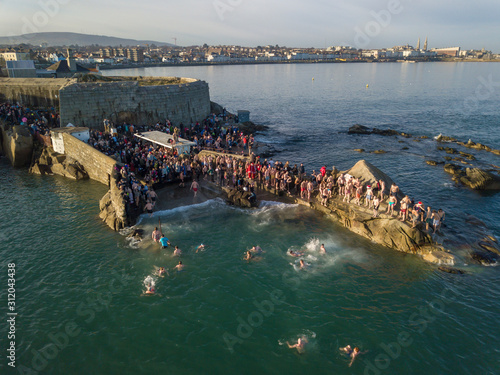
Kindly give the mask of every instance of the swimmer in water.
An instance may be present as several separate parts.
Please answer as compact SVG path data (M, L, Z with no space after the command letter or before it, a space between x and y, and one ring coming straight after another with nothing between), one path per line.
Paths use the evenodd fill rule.
M299 338L296 344L292 345L287 341L286 343L288 347L289 348L291 349L296 348L298 353L301 354L305 352L305 346L308 342L306 337L301 337L303 338Z
M308 266L303 259L300 259L299 264L299 268L302 269L306 269Z
M264 252L260 246L254 246L249 250L252 252L256 254L260 254Z
M205 250L205 246L204 244L200 244L197 249L196 252L197 254L199 251L203 251Z
M160 267L158 270L158 275L162 277L164 277L165 274L168 274L165 268L164 267Z
M173 253L173 256L181 256L182 252L178 247L179 246L175 246L175 249Z
M324 244L322 244L319 251L320 254L326 254L326 250Z
M359 348L357 347L356 346L353 350L352 347L349 345L345 346L347 347L341 348L339 349L345 353L350 356L351 360L350 364L349 362L349 367L351 367L355 359L358 355L366 353L367 352L361 352Z
M247 251L245 256L244 259L244 260L249 261L253 259L254 257L252 253L250 252L252 251Z
M291 256L298 257L300 257L305 253L297 251L289 250L289 253L287 253Z
M154 285L150 285L149 287L148 285L146 292L145 290L145 294L154 294L155 292Z
M178 270L176 271L182 271L184 268L184 264L183 266L182 261L179 261L178 265L177 265L174 267Z

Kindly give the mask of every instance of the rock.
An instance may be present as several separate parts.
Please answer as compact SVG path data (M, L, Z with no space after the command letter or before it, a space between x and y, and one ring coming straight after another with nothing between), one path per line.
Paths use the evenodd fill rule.
M425 162L429 165L433 166L437 166L438 163L436 161L432 160L428 160Z
M456 140L456 139L451 137L445 136L444 136L441 134L440 134L436 137L435 138L437 142L455 142Z
M381 130L382 129L373 128L372 133L373 134L375 134L385 136L392 136L399 135L399 132L396 131L391 129L387 129Z
M427 261L436 264L443 265L454 265L454 256L451 254L440 250L436 250L434 251L433 251L423 255L423 259Z
M409 134L403 132L401 133L400 134L400 135L406 138L411 138L412 136L413 135Z
M359 134L364 135L371 134L371 133L370 129L365 126L357 124L356 124L352 126L351 126L348 131L348 134Z
M451 161L452 159L452 157L446 156L443 158L447 161Z
M457 150L455 148L447 147L443 149L447 152L445 153L452 154L456 154L457 152Z
M487 266L489 266L497 264L497 260L495 256L493 255L494 254L477 251L473 251L470 255L471 259L476 263Z
M222 113L224 108L222 106L215 102L210 101L210 112L215 114L218 115Z
M456 175L460 175L464 173L463 172L460 166L453 164L449 163L451 164L445 164L444 166L444 170L448 173Z
M496 155L500 155L500 150L494 149L490 151L492 152L492 153Z
M500 255L500 250L495 247L492 243L488 241L489 242L484 241L480 241L478 244L480 247L490 252Z
M427 139L430 137L423 135L425 136L421 136L418 138L423 139Z
M475 155L470 154L460 151L459 150L460 155L464 156L465 157L470 160L474 160L477 159L473 156Z
M409 148L405 146L406 147L402 147L402 150L408 150Z
M368 162L364 160L359 160L352 168L345 172L359 179L362 184L376 186L376 182L382 179L385 183L388 190L394 181L383 172Z
M110 189L101 199L99 203L100 207L100 218L113 230L117 231L126 227L132 224L127 216L126 203L123 198L119 189L116 184L116 179L112 178L110 182Z
M491 173L482 170L478 168L466 168L466 175L461 177L460 180L463 184L475 190L500 190L500 177Z
M466 272L462 270L455 268L447 266L441 266L437 268L441 271L453 274L465 274Z
M374 154L384 154L387 152L384 150L380 150L382 149L373 151Z
M354 151L359 152L361 153L365 151L364 149L354 149Z

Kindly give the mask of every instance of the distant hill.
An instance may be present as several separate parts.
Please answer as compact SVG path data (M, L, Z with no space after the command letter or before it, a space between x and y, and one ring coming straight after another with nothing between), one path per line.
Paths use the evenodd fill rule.
M107 46L135 46L140 45L142 46L154 44L158 46L173 46L173 44L156 41L127 39L107 36L64 32L44 32L40 33L33 33L7 37L0 37L0 46L13 45L23 43L38 46L45 43L49 46L67 46L71 45L88 46L92 45Z

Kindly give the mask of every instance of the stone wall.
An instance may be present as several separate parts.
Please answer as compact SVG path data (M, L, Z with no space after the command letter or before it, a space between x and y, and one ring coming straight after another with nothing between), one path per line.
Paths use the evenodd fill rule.
M116 161L110 157L105 155L99 151L69 134L61 133L64 141L65 151L65 155L79 162L88 174L91 179L98 181L109 187L110 181L110 177L112 174L113 168L116 163Z
M31 162L33 150L33 139L27 127L22 125L10 126L0 123L0 135L1 145L0 150L10 161L14 167L22 167L29 166Z
M107 118L119 125L125 122L142 125L151 124L168 119L177 125L181 123L188 124L202 120L210 114L210 103L209 88L206 82L188 78L156 77L129 77L125 78L109 77L101 77L92 82L81 82L78 78L64 79L43 78L33 79L11 78L0 78L0 102L7 101L17 102L29 107L59 107L62 126L71 123L77 126L83 126L95 129L102 129L103 118Z
M23 105L30 107L59 107L59 89L70 80L66 79L43 78L0 78L0 103L7 101L18 102Z
M83 126L96 129L102 129L103 118L108 118L116 124L120 124L124 122L142 125L151 124L168 119L175 124L183 123L188 124L203 120L210 112L210 101L208 84L203 81L184 79L182 84L160 85L141 85L140 81L97 82L85 83L71 83L61 88L60 95L61 124L72 123L77 126Z

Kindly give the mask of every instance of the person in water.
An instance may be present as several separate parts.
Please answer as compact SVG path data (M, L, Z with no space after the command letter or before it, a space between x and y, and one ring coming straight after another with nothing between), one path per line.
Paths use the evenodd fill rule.
M296 344L291 345L288 341L286 343L288 347L289 348L291 349L296 348L298 353L301 354L305 352L305 346L308 342L306 337L301 337L303 338L299 338Z
M164 267L160 267L158 271L158 275L162 277L167 273L167 272Z
M319 251L320 254L326 254L326 250L324 244L322 244Z
M161 236L161 232L159 231L157 227L155 227L154 231L152 233L152 238L154 242L159 242Z
M146 292L144 293L147 294L154 294L155 292L155 290L154 285L149 285L147 288Z
M159 241L162 249L163 249L167 248L170 244L170 241L166 238L164 234L162 234L160 239Z
M347 354L351 358L351 362L349 363L349 367L351 367L354 361L358 355L363 354L358 347L354 347L356 348L352 349L353 348L349 345L345 346L347 347L340 348L341 351Z
M178 271L182 271L184 268L184 264L183 266L182 261L179 261L178 265L175 266L176 270Z
M244 259L244 260L249 261L253 259L254 257L251 251L247 251L245 256Z
M289 251L289 255L292 256L296 257L300 257L304 254L303 252L295 251L290 249Z
M173 256L181 256L182 252L178 247L179 246L175 246L175 249L173 253Z
M261 247L257 245L258 246L254 246L249 250L253 253L258 254L262 254L264 252Z
M197 249L196 252L197 254L199 251L203 251L205 250L205 246L204 244L200 244Z
M300 259L299 264L299 268L302 269L306 269L308 266L303 259Z

